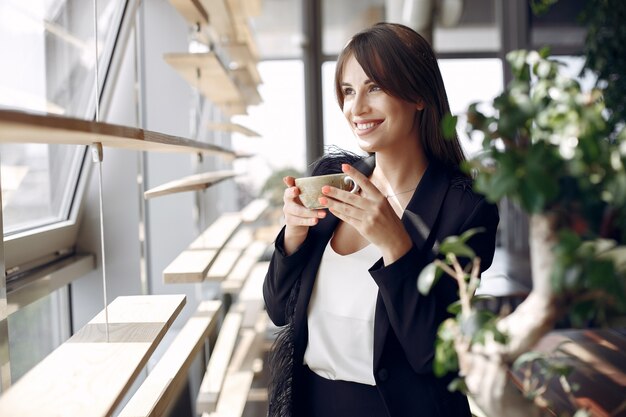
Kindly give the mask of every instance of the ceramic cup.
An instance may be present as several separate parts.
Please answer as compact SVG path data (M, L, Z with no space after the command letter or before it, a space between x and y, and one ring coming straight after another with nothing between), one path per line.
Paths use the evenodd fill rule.
M299 198L304 206L310 209L326 208L319 204L319 198L323 196L322 189L323 186L327 185L354 193L358 191L359 187L350 177L345 174L340 173L338 174L333 174L317 176L305 177L295 179L295 184L300 190Z

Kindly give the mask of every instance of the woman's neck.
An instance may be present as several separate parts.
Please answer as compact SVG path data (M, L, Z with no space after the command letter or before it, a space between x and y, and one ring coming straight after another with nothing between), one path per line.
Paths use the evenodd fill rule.
M424 173L428 165L428 161L423 152L406 152L399 154L394 154L376 153L376 167L372 175L372 179L381 192L386 195L391 195L404 192L412 188L416 188Z

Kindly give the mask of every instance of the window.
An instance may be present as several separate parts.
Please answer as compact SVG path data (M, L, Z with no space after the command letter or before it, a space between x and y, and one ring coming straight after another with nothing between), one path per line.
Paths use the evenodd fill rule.
M93 14L93 2L81 0L54 0L36 1L6 0L0 3L0 53L9 65L0 65L0 107L31 112L57 114L93 120L95 105L95 54ZM27 250L13 250L14 244L44 230L71 228L75 225L79 201L77 192L82 167L87 155L85 147L68 145L22 144L0 144L1 179L6 265L9 272L16 266L31 263L34 258L42 258L56 252L63 252L73 244L72 231L67 238L48 238L44 240L54 246L40 243L36 245L26 244ZM101 86L104 78L126 1L98 0L98 48Z

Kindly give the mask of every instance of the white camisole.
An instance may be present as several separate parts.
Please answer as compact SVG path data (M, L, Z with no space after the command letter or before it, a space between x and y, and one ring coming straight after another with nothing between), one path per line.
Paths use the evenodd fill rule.
M327 379L351 381L375 386L373 372L373 342L375 309L378 289L368 270L381 256L379 249L371 244L354 253L344 256L338 254L333 250L329 241L321 261L308 310L308 342L303 361L313 372Z

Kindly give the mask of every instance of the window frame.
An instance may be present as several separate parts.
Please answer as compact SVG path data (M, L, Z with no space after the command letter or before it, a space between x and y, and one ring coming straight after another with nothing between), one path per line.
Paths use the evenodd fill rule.
M20 231L15 231L8 235L4 235L4 228L0 225L4 239L4 259L7 282L16 276L26 274L32 270L65 258L74 254L80 226L85 196L91 174L92 163L89 146L82 146L82 157L75 187L72 195L67 218L59 221ZM139 4L139 0L120 0L115 32L111 34L112 40L101 53L98 64L100 77L99 90L100 114L105 113L106 109L107 84L111 84L124 58L124 48L119 47L121 43L125 43L135 23L135 12ZM95 85L91 85L91 102L85 114L90 119L95 119Z

